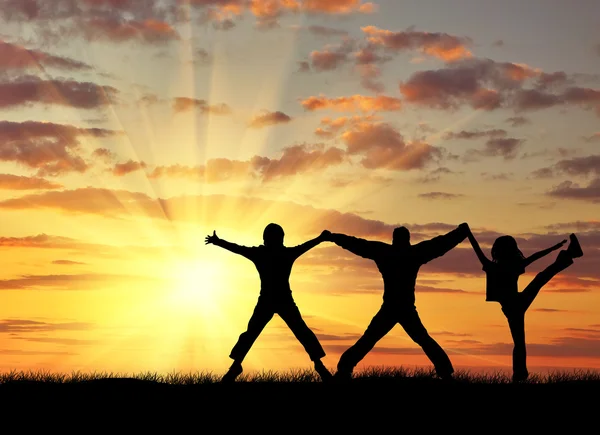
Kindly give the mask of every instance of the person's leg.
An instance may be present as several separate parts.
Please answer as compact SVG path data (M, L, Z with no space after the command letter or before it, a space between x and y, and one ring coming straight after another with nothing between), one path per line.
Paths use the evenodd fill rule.
M566 250L561 250L558 255L555 261L543 270L544 271L539 272L520 294L522 307L526 311L537 296L542 287L546 284L557 274L573 264L573 258L568 249Z
M242 366L242 362L250 349L264 328L274 315L273 305L260 299L259 300L249 321L247 330L240 335L237 342L232 349L229 357L234 360L232 365L222 379L223 382L233 381L243 371Z
M324 365L321 360L326 354L318 339L312 330L311 330L303 319L297 306L293 300L281 303L278 307L276 311L305 349L314 365L315 370L321 377L323 381L331 379L331 374Z
M502 310L507 319L514 345L512 358L513 366L513 381L518 382L526 380L529 375L526 363L526 353L525 330L525 310L519 305L519 301L516 299L514 303L502 305Z
M384 304L373 318L362 336L357 341L357 342L343 353L338 363L336 377L341 378L350 378L355 366L371 351L378 341L382 339L398 322L396 313Z
M431 337L421 321L415 306L401 310L399 322L411 339L421 347L434 366L439 377L443 379L451 379L454 372L454 369L448 356L439 344Z

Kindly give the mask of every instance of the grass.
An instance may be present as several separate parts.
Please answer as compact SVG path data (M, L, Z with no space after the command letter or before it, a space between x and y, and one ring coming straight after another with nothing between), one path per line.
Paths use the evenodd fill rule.
M206 372L191 372L187 373L175 372L163 374L155 372L144 372L135 374L106 372L82 372L76 371L69 374L46 371L13 371L0 373L0 385L25 383L64 384L74 384L93 381L108 380L128 380L179 386L184 386L218 384L222 373ZM356 371L353 378L354 383L370 383L387 384L401 382L426 383L437 380L434 371L420 368L410 369L399 367L371 367L362 371ZM255 384L292 384L321 383L319 376L311 369L295 369L284 372L268 371L243 373L237 378L236 383ZM600 385L600 371L588 370L577 370L573 371L556 371L543 374L532 374L524 384L550 384L557 385L579 383L592 383ZM465 370L458 370L455 374L456 385L487 385L512 384L510 376L503 372L475 373Z

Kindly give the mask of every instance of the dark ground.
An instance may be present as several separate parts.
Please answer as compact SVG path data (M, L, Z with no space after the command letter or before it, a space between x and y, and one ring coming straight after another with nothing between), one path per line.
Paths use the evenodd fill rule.
M84 415L93 415L93 424L110 424L113 420L121 425L158 429L164 422L172 429L166 433L227 433L269 428L266 433L295 433L300 431L366 433L387 432L389 427L398 433L418 431L428 433L437 432L440 428L445 431L476 432L506 430L518 434L525 430L539 432L542 428L574 434L585 433L600 433L600 381L577 381L549 384L472 383L461 381L449 383L436 379L390 380L357 379L345 384L324 384L320 382L237 382L231 385L212 383L189 385L177 385L127 378L115 378L65 383L27 381L10 381L0 385L0 399L4 421L14 415L10 409L27 411L27 415L39 416L38 411L52 415L52 424L59 424L61 415L69 422ZM184 429L191 424L197 429Z

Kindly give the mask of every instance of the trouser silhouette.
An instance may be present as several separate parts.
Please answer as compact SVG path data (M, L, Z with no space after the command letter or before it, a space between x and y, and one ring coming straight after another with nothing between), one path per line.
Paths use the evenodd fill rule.
M355 344L342 354L337 367L340 372L351 372L354 368L381 339L398 323L402 326L411 339L421 347L434 366L438 374L442 377L449 376L455 371L447 354L441 347L429 334L420 319L415 306L397 308L384 302L377 314L372 319L364 334Z
M292 298L278 299L273 299L265 298L261 296L248 323L247 330L240 335L238 340L230 354L230 358L241 363L268 322L273 318L274 314L278 314L287 325L298 340L303 346L312 361L316 361L326 356L325 352L313 331L310 329L302 318L300 311Z
M525 319L525 314L543 286L549 282L555 275L573 264L573 259L567 251L563 250L559 252L555 261L542 271L538 273L532 281L528 284L524 290L508 300L501 303L502 310L507 319L513 340L514 345L513 352L513 378L518 379L525 379L529 376L526 364Z

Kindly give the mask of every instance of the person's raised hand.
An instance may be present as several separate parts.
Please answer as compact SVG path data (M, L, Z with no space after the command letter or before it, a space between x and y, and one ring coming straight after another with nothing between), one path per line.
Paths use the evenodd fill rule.
M213 244L218 240L219 240L218 236L216 235L216 231L213 231L213 235L210 235L206 236L205 240L205 244L209 244L213 243Z

